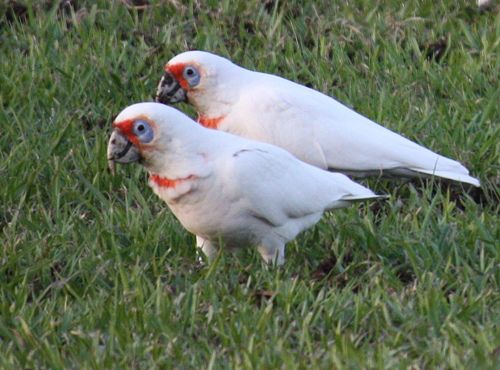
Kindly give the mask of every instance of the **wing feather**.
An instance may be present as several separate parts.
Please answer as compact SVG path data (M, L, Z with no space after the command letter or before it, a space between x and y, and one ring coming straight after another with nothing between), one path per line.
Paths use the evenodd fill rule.
M255 73L258 77L254 79L254 83L249 86L233 111L237 112L233 118L239 127L237 133L254 139L271 143L291 151L297 157L320 168L337 170L349 173L371 173L381 171L403 173L406 168L409 173L414 172L434 175L479 185L479 181L469 175L468 170L458 162L440 155L399 135L379 125L324 94L276 76L259 73Z
M282 149L264 144L257 143L242 150L238 150L236 155L227 156L224 166L224 176L235 180L227 183L225 189L233 199L240 199L244 204L256 217L264 219L276 226L280 226L292 219L298 219L315 214L320 214L326 210L346 206L352 201L378 197L368 189L358 184L341 174L327 172L300 161ZM245 191L240 188L243 184Z

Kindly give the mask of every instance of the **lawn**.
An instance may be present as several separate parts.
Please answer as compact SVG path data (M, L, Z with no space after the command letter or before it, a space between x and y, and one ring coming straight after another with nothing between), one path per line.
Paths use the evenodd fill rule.
M1 1L0 16L0 369L174 368L339 369L492 369L500 362L499 129L500 22L498 10L479 12L474 1L272 1L157 1L144 8L128 8L123 1L65 1L66 6L48 6L45 1ZM283 268L268 268L255 251L221 255L211 266L198 263L193 239L148 187L146 173L138 166L120 166L114 178L107 172L106 149L113 116L130 103L152 100L165 61L186 49L204 49L227 57L248 68L278 74L331 95L363 114L440 153L463 162L483 183L481 191L429 181L362 180L365 185L392 197L386 202L366 203L325 215L320 223L287 246L287 262ZM191 107L181 104L178 108L193 115Z

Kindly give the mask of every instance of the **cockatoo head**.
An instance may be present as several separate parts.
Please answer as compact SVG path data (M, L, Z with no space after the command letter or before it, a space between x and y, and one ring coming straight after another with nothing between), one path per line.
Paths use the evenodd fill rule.
M107 155L111 170L114 168L114 162L123 163L139 162L143 164L149 169L153 170L158 169L164 165L165 155L169 150L176 135L188 129L190 124L197 125L186 116L176 109L157 103L138 103L125 108L116 118L113 124L113 130L108 144Z
M186 100L195 105L204 105L204 100L214 98L218 95L226 95L225 89L227 90L231 75L238 67L227 59L207 52L199 51L189 51L180 54L171 59L164 67L165 72L157 88L156 101L165 104L170 104L180 102Z

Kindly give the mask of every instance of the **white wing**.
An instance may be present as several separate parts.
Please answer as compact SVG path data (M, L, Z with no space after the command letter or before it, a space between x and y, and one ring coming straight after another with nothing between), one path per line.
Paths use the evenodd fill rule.
M316 91L276 76L254 72L254 83L246 88L243 96L239 99L231 113L231 126L226 127L228 131L262 141L271 143L287 149L300 159L319 167L332 169L351 174L364 174L385 171L400 175L415 175L415 172L457 180L479 186L479 181L468 174L468 170L458 162L435 153L379 125L329 97Z
M298 160L282 149L263 144L244 141L249 143L241 149L233 150L230 156L226 156L226 160L219 162L221 167L219 173L223 179L232 179L224 184L224 194L231 194L231 199L236 199L256 217L263 219L274 226L281 226L291 220L304 218L310 215L317 215L317 220L325 210L347 206L353 201L378 197L368 189L352 181L344 175L325 171L309 165Z

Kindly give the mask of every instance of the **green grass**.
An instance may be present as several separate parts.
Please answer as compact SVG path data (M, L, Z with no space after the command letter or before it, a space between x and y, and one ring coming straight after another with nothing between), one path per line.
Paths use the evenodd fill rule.
M470 369L494 368L500 361L499 160L499 58L500 26L498 10L482 14L472 1L371 1L365 0L311 3L258 1L161 2L143 12L127 9L121 1L79 1L75 12L65 13L37 2L27 7L26 19L0 20L0 325L0 367L5 369L36 368L205 368ZM484 196L478 197L459 188L448 189L432 182L407 183L370 180L363 182L377 191L390 193L391 201L376 205L366 204L329 214L287 247L287 264L281 269L266 268L255 251L224 255L211 266L198 265L192 236L186 232L147 186L145 172L137 166L119 167L115 178L106 171L106 147L112 117L129 104L152 99L164 62L187 48L205 49L227 56L244 66L281 75L333 95L360 112L422 144L464 163L483 181ZM425 46L440 39L447 41L442 58L428 60ZM1 15L8 11L9 3L0 4Z

